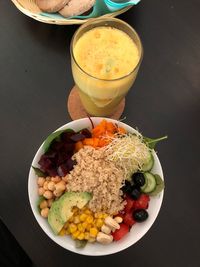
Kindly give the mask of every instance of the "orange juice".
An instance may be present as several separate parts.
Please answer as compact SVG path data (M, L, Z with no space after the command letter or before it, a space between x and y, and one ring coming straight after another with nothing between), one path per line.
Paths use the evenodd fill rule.
M74 60L72 60L72 70L75 82L78 88L80 97L85 109L89 114L97 116L110 116L115 110L115 109L131 87L136 77L139 66L139 62L141 58L141 53L138 48L138 47L134 41L126 32L114 27L104 26L96 27L83 33L78 40L74 43L73 52Z
M82 69L86 72L94 77L101 79L112 80L120 78L130 73L135 67L138 63L139 59L139 53L136 45L130 37L124 32L118 29L109 27L97 27L85 33L77 42L74 48L74 55L77 62Z

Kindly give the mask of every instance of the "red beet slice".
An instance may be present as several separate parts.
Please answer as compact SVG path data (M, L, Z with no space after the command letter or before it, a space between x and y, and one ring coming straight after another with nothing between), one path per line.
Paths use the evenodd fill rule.
M57 152L53 151L49 151L49 152L45 154L45 157L51 160L52 163L55 163L57 160Z
M66 168L66 164L63 164L59 166L57 170L58 174L58 175L62 177L67 175L68 171L67 166Z
M65 142L71 142L70 137L76 133L72 130L71 131L62 133L61 136L61 140Z
M77 142L82 140L85 139L85 135L84 135L80 133L75 133L77 134L73 134L70 138L72 141Z
M76 163L76 161L75 161L70 158L66 161L66 162L60 165L57 170L59 176L66 176L73 168L73 167Z
M75 148L75 144L73 143L67 143L63 145L63 151L65 151L65 153L69 153L70 155L73 154Z
M42 155L38 163L41 167L41 170L45 171L45 172L52 167L52 163L50 159L45 155Z
M91 132L90 132L87 128L83 129L79 132L85 136L85 138L91 138L92 136Z
M72 158L69 158L66 163L66 164L68 171L70 171L74 168L73 167L77 162L76 161L71 159Z
M48 175L52 177L54 177L58 175L57 171L55 170L57 169L50 169L48 170L47 171Z
M68 155L68 154L64 152L60 152L58 155L58 156L57 160L56 165L59 166L68 160L71 156L72 155Z
M59 151L63 146L63 143L58 141L54 141L51 145L51 150L55 151Z
M74 152L75 146L75 142L76 142L85 138L85 135L84 135L80 133L75 133L72 129L71 131L67 131L62 133L59 138L58 138L52 142L48 150L48 152L42 155L39 161L40 169L48 175L53 176L59 175L60 176L64 176L72 170L74 165L76 162L71 159L72 156Z

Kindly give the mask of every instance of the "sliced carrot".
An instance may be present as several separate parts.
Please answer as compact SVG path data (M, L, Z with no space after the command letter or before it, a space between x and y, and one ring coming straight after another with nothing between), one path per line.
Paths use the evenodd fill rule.
M92 136L95 137L99 137L103 135L104 133L104 129L101 128L97 126L97 127L92 130Z
M104 139L100 139L98 145L99 147L103 147L107 145L109 143Z
M100 123L99 125L102 129L103 127L105 131L106 127L107 122L104 118Z
M94 148L98 147L99 143L99 138L93 138L93 146Z
M83 145L82 141L78 141L77 143L76 141L75 148L76 153L77 152L82 148L83 148L84 145Z
M115 133L116 131L116 126L111 122L107 122L106 126L106 130L111 133Z
M125 129L121 127L118 127L118 133L122 134L126 134L127 133Z
M86 138L82 141L83 143L83 145L93 146L94 142L94 139L92 138Z
M106 146L111 141L114 136L115 133L118 132L124 134L126 133L125 129L121 127L118 128L116 125L111 122L107 122L104 118L98 125L91 130L92 134L92 138L86 138L82 141L82 145L84 145L93 146L94 148ZM79 146L81 147L81 144L79 145L76 146L78 146L77 148L78 150Z

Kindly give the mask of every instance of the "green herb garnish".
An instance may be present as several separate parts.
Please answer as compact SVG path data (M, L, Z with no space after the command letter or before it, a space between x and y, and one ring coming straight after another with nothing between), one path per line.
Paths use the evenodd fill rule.
M154 149L158 142L159 142L168 138L168 136L166 136L159 138L153 139L146 137L143 136L143 139L146 144L150 149Z

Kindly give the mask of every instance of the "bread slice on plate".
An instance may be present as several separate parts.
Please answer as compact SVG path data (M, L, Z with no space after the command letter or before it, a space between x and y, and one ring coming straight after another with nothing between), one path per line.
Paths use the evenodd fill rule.
M70 0L36 0L36 3L41 10L45 12L52 13L57 12L68 4Z
M66 7L62 8L59 12L62 16L66 17L77 16L82 14L86 12L94 6L95 0L71 0L64 6Z

